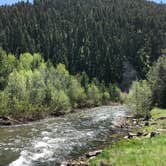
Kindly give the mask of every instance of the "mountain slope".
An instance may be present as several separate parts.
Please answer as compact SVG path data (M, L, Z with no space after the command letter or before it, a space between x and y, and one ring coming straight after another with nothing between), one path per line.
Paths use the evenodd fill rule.
M96 77L107 82L111 81L120 83L122 81L125 62L131 64L137 72L137 77L144 78L149 66L154 61L161 55L161 51L165 48L166 38L166 6L157 4L143 0L61 0L35 0L33 4L23 2L12 6L0 6L0 46L8 52L14 53L18 55L23 52L41 52L45 59L51 59L52 62L56 64L60 62L64 63L72 74L84 71L91 77Z

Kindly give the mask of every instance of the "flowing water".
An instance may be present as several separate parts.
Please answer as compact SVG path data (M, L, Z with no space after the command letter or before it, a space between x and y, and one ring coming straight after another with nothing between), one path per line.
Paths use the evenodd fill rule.
M15 126L7 128L0 128L0 166L7 166L5 165L14 166L58 166L62 161L72 159L78 157L86 152L105 144L111 140L111 135L118 131L114 126L118 119L126 115L126 111L124 107L120 106L110 107L112 106L104 106L84 111L80 111L76 113L69 114L62 117L53 118L42 120L42 121L22 126Z

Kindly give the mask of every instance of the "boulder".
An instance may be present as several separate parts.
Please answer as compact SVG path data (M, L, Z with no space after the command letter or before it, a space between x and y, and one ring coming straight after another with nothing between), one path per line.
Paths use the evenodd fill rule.
M9 118L8 117L0 116L0 126L8 126L12 124Z
M88 159L88 163L93 159L96 157L94 156L93 156Z
M125 137L123 138L128 140L129 138L129 136L123 136Z
M154 131L150 133L150 138L154 137L160 134L159 132L155 131Z
M99 155L102 151L103 150L95 150L97 151L93 151L86 154L86 157L89 157L87 158Z
M129 140L131 138L133 138L137 136L137 134L129 132L128 135Z
M149 122L147 120L144 124L144 126L149 126Z
M166 133L166 129L158 129L156 130L160 133Z
M70 164L66 161L65 161L61 163L61 166L70 166Z
M156 120L166 120L166 117L160 117Z
M150 133L146 132L145 132L141 135L144 136L146 136Z
M139 137L143 135L143 133L141 132L137 132L137 136Z

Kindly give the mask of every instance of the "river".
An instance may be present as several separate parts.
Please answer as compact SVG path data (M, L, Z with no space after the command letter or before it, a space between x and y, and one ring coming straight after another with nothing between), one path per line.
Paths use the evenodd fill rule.
M125 116L127 111L124 106L104 106L82 111L81 111L63 116L62 117L50 118L37 122L28 125L16 126L5 128L0 128L0 166L58 166L62 161L76 158L81 155L98 147L105 144L110 143L111 138L112 134L118 132L118 130L115 126L119 119L120 118Z

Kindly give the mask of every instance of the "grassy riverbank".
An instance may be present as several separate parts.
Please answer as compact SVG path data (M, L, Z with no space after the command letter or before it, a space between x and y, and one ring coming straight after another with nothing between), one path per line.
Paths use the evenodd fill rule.
M166 162L166 132L165 134L166 126L166 109L160 109L156 108L151 111L151 115L152 117L150 121L150 125L142 128L138 130L142 132L160 131L160 135L156 137L151 138L147 137L136 138L129 140L123 140L110 146L104 150L101 154L90 162L90 166L98 166L103 165L110 166L114 165L121 166L137 166L135 165L144 166L164 166Z

